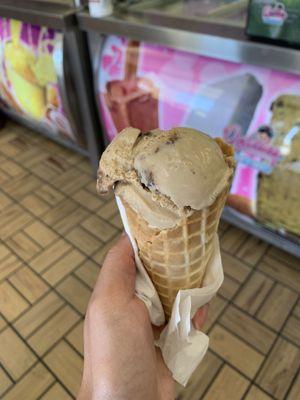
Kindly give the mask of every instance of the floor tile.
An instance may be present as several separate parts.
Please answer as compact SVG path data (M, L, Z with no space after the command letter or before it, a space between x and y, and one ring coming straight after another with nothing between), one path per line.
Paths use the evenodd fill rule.
M282 331L282 334L289 339L295 344L299 346L300 348L300 319L296 317L292 316L290 316Z
M5 395L3 400L14 400L19 399L34 400L38 399L41 394L53 383L55 379L53 375L40 363L39 363L24 376L21 380L17 382L11 390Z
M13 204L6 208L2 213L0 223L0 237L4 240L15 233L23 228L27 224L32 220L32 217L27 213L17 204Z
M1 281L9 276L15 271L21 267L22 263L16 256L11 254L0 262L0 281Z
M207 389L217 374L222 365L222 361L215 355L208 351L203 360L190 379L186 387L184 387L178 384L176 388L176 392L177 394L176 399L199 400Z
M264 357L250 346L234 335L217 324L210 333L210 348L215 352L221 356L224 360L231 364L248 377L252 379L255 375L262 363L264 359Z
M74 208L74 210L63 218L62 218L53 225L54 230L63 236L73 228L77 226L81 223L91 215L89 211L79 206L77 207L79 208Z
M65 306L59 310L46 322L28 339L28 342L40 357L47 351L67 333L70 329L80 318L78 314L72 309L68 306Z
M90 211L94 211L98 209L101 205L103 202L100 197L95 195L91 193L85 189L80 189L80 190L72 195L72 198L78 202L84 207L89 209Z
M30 237L43 248L49 245L55 240L59 237L56 233L44 224L38 221L34 221L33 223L27 226L24 230L29 237Z
M71 397L68 393L59 383L55 383L40 399L41 400L70 400L74 397Z
M109 240L117 233L117 229L100 218L94 215L86 219L82 224L82 226L90 232L97 238L101 239L103 242L107 242Z
M50 369L52 371L74 396L76 396L79 389L80 384L81 380L83 363L82 364L82 359L66 342L62 341L48 354L47 354L44 360Z
M14 273L9 279L12 285L31 303L33 303L46 293L50 289L39 276L32 271L27 267L23 267Z
M299 400L300 386L300 373L299 371L297 378L296 376L296 380L293 382L292 387L291 387L287 397L287 400Z
M250 273L251 271L250 267L246 265L246 264L232 256L224 252L221 252L222 260L224 271L226 274L241 283L244 282L247 277Z
M272 398L256 386L252 385L250 389L245 398L245 400L268 400L272 399Z
M55 206L65 198L65 197L61 192L47 184L43 184L45 185L40 186L38 192L37 190L37 195L43 200L50 206Z
M224 308L227 306L228 302L224 299L221 297L217 295L210 301L209 306L209 310L208 314L207 319L203 328L203 331L206 332L210 329L215 322L220 316L223 312Z
M0 331L7 326L7 323L1 315L0 316Z
M61 308L64 302L55 292L50 292L44 297L38 301L17 319L14 324L15 329L19 332L20 335L26 338L36 330L36 329L45 324L48 319Z
M232 254L236 254L236 253L239 249L247 237L247 233L233 226L230 226L229 228L222 237L221 248L226 251Z
M113 199L107 202L99 209L97 213L100 217L104 219L109 220L116 214L119 213L117 205L115 200L113 197ZM99 197L101 198L100 195Z
M258 266L259 269L268 275L273 279L275 279L297 291L299 291L300 273L300 269L297 270L288 266L288 265L282 262L278 261L274 258L267 256L265 256Z
M87 260L75 271L75 275L79 277L82 281L83 280L92 290L94 286L98 277L100 270L99 266L94 262L91 260Z
M84 255L77 250L73 249L64 255L49 268L43 273L43 277L47 282L53 286L56 284L71 272L77 268L85 259Z
M3 367L9 374L13 379L17 380L37 361L36 357L30 349L16 334L11 328L7 328L0 333L0 346L1 350L0 355L0 361Z
M300 349L283 339L279 338L272 350L258 376L257 381L258 385L262 387L266 391L277 399L282 400L285 396L294 377L300 365Z
M0 395L1 397L3 393L8 390L8 388L12 386L12 384L13 384L11 380L2 368L0 366Z
M83 342L83 320L81 320L70 332L66 337L66 340L83 356L84 351Z
M16 318L29 307L28 303L16 290L13 286L6 281L3 281L0 285L0 296L1 312L6 319L10 321L14 320Z
M257 271L255 271L251 276L239 293L234 301L234 303L252 315L254 315L265 299L272 287L273 283L271 279Z
M27 195L22 199L22 206L26 208L28 211L37 216L39 216L46 212L51 207L44 200L39 197L34 193L31 193Z
M85 313L88 302L91 295L91 291L80 281L76 278L72 276L69 276L62 282L57 286L57 289L62 296L79 311L82 315Z
M1 192L0 195L0 210L1 212L7 207L12 204L12 201L6 194Z
M257 350L265 354L267 354L274 342L276 338L275 333L249 316L244 313L233 306L229 306L226 310L221 316L219 322L226 328L239 337L245 341Z
M26 261L27 261L33 258L41 249L42 248L23 232L18 232L8 239L6 241L7 246L16 254L22 259Z
M203 399L206 400L241 400L249 385L251 383L239 374L229 366L225 365L221 370L206 394Z
M67 253L71 250L71 245L64 240L60 239L55 242L45 249L40 252L37 256L30 260L29 265L38 273L42 273L53 264L58 261Z
M265 253L268 247L268 244L260 239L257 238L253 236L249 236L248 238L237 251L236 256L249 264L254 265L258 264L257 263Z
M87 255L91 255L92 254L100 247L102 247L102 242L93 235L91 234L80 226L76 226L69 232L65 235L66 239L71 242L74 246Z
M296 302L298 297L296 293L285 287L277 283L273 288L265 301L263 305L260 309L257 314L257 318L275 330L279 330L282 326L290 312L292 308Z
M236 293L239 289L241 284L237 281L226 275L224 277L224 281L220 289L219 290L219 294L220 294L224 297L229 300L233 298Z

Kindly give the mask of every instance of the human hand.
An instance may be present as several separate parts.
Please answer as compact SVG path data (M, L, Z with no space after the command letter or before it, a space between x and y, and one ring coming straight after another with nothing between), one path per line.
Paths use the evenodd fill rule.
M133 251L128 237L123 235L115 247L110 250L105 260L89 303L84 324L84 368L82 382L77 400L141 400L175 400L175 385L171 374L164 362L160 350L154 346L154 337L158 335L162 328L152 327L146 306L135 294L135 277L136 271ZM208 307L207 305L198 310L192 321L196 329L200 329L205 321Z

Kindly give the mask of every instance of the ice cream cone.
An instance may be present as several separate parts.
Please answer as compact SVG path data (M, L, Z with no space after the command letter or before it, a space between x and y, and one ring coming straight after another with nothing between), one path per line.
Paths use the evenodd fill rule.
M182 218L179 225L173 228L161 230L151 228L143 217L139 215L127 204L123 202L126 212L131 232L137 243L140 257L158 293L164 309L166 319L170 319L173 303L179 290L197 288L201 286L205 274L205 270L213 250L213 241L214 235L217 231L221 213L225 203L229 186L224 189L211 206L195 212L189 217Z

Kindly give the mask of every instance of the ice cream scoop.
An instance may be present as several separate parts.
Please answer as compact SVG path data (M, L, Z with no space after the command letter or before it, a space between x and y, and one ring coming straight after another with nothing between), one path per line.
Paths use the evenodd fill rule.
M176 225L181 217L190 215L195 210L200 210L211 205L226 186L232 175L232 162L225 158L222 150L217 142L204 133L188 128L175 128L165 131L157 129L144 133L134 128L126 128L116 137L103 154L100 162L97 185L99 192L104 193L114 187L115 193L128 203L137 213L143 216L151 227L161 229L170 228Z

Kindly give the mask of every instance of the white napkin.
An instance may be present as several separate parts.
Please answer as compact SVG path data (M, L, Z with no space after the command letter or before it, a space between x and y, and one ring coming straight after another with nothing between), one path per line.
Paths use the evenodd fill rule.
M198 308L209 302L219 289L224 279L218 237L216 233L214 240L214 250L211 259L207 268L202 287L198 289L184 290L180 290L177 295L173 306L171 318L162 332L156 345L160 347L165 362L172 373L174 379L179 383L185 386L193 372L202 360L207 350L209 342L208 336L194 328L191 320ZM129 237L134 250L137 269L136 286L136 292L138 297L144 301L149 311L150 317L152 324L159 326L164 324L165 320L163 309L157 292L144 267L139 257L136 243L130 232L125 209L119 197L115 196L125 230Z

